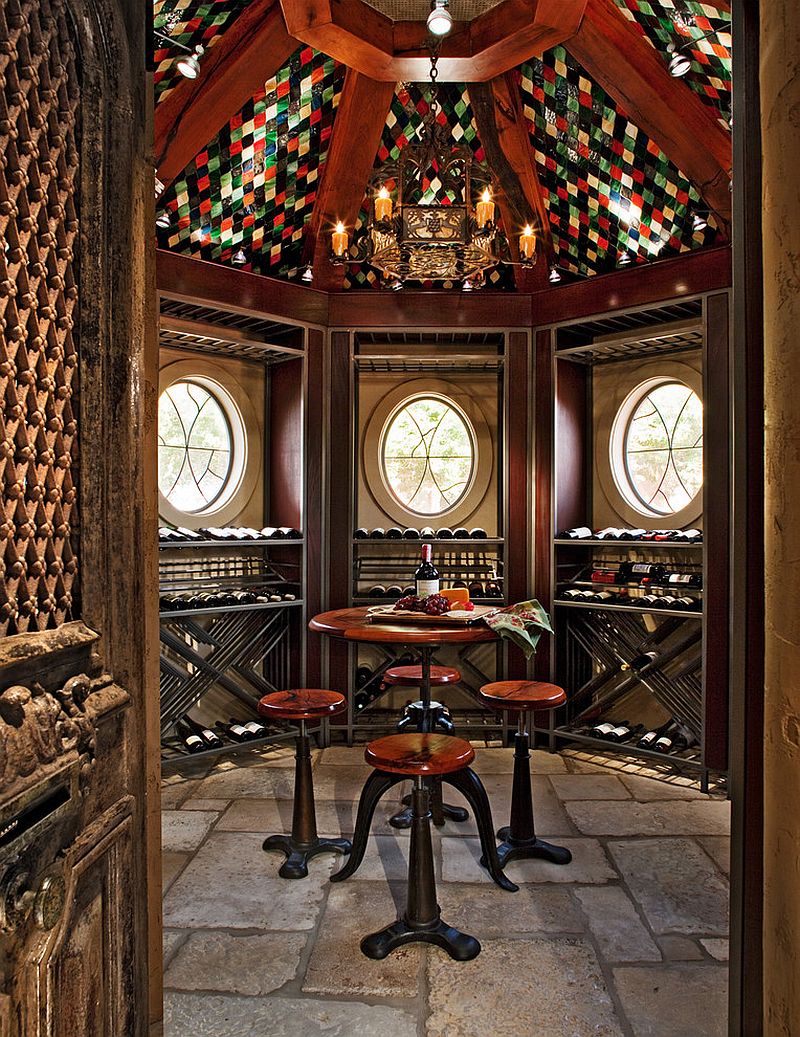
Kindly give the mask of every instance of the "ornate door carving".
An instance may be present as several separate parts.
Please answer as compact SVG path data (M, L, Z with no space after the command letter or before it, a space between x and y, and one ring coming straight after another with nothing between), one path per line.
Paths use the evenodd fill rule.
M120 1037L147 1031L144 765L147 663L145 590L148 568L143 441L155 394L146 377L148 259L143 226L152 174L145 166L144 18L111 0L0 0L0 585L0 1037Z

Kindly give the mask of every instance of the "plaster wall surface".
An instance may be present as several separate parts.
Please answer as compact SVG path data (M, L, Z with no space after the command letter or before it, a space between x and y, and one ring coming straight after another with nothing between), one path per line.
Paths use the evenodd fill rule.
M800 6L796 0L769 0L761 5L761 109L763 165L763 226L765 350L765 687L764 1033L769 1037L800 1033L800 521L800 366L797 361L797 330L800 325L800 198L797 171L800 166Z

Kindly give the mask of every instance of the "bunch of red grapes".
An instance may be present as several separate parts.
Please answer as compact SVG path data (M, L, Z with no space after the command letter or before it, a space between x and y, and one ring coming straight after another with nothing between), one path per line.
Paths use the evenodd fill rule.
M420 598L415 595L408 595L400 599L395 606L395 610L418 612L433 616L441 615L451 610L451 602L445 597L439 594L434 594L424 598Z

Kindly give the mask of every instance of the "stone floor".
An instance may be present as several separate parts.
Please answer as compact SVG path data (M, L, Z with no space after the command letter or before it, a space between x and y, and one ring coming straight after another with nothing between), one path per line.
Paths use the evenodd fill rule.
M511 895L493 885L478 865L479 849L473 822L434 830L438 893L444 919L480 938L483 952L471 963L455 963L438 948L414 945L375 963L359 953L359 938L391 921L403 902L408 835L385 824L395 799L376 812L371 846L358 873L342 886L326 881L339 860L331 855L317 857L306 880L286 881L276 877L281 857L260 850L264 835L291 829L292 757L283 749L222 764L209 773L167 779L163 787L165 1000L165 1037L385 1037L485 1037L496 1032L508 1037L715 1037L726 1033L729 812L726 800L703 795L685 783L668 783L561 755L534 753L534 791L538 833L572 849L573 862L564 868L539 861L514 862L506 869L521 891ZM314 772L319 834L352 834L355 804L367 771L360 748L334 747L315 753ZM478 748L475 767L488 789L497 826L508 821L512 761L510 749Z

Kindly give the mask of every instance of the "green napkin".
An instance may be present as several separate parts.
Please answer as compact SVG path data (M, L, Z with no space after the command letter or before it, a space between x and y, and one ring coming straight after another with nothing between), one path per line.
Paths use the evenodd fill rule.
M534 654L542 631L553 632L548 614L538 601L534 599L509 606L486 617L485 622L502 637L510 640L521 648L527 659Z

